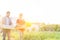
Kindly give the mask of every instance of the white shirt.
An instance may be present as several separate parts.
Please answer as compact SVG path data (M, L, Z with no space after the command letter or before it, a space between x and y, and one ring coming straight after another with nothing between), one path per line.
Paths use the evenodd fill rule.
M7 17L2 18L4 19L5 23L4 25L9 25L11 21L11 19Z

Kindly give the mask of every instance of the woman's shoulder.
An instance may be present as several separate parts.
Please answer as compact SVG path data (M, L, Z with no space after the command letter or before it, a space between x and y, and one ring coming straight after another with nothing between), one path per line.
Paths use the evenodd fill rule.
M16 20L19 21L19 19Z

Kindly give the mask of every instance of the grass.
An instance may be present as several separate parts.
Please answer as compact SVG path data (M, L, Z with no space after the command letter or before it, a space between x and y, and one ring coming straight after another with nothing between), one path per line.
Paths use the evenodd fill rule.
M39 32L37 33L34 32L25 34L26 36L24 38L26 37L26 39L24 40L28 39L31 40L29 39L34 40L60 40L60 32ZM27 36L28 36L29 37L27 37Z
M60 40L60 32L25 32L23 38L24 36L23 40ZM11 39L14 40L19 40L19 32L17 31L12 31L11 34ZM0 40L2 40L2 34L0 37Z

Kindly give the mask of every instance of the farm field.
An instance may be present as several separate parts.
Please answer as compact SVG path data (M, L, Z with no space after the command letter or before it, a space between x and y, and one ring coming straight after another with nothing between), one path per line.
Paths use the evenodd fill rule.
M60 32L51 32L45 31L47 32L25 32L23 36L23 40L60 40ZM19 32L15 31L12 31L11 34L11 40L19 40ZM0 40L2 40L2 33L0 33ZM7 40L7 36L6 39Z

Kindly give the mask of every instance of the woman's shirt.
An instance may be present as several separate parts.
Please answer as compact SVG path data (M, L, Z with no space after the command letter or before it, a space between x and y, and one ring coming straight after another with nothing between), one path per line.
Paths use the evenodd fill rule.
M25 23L25 21L20 19L19 20L18 18L16 23L20 25L24 25Z

